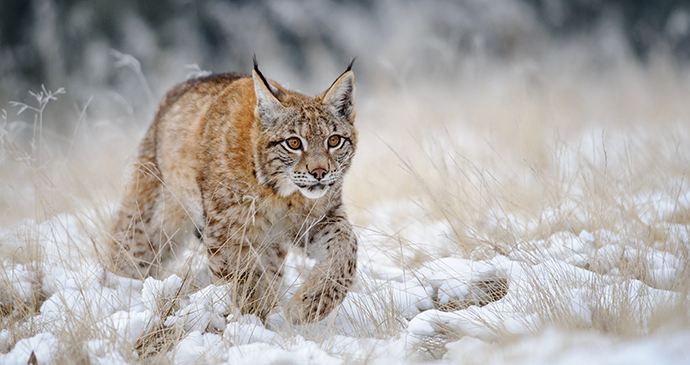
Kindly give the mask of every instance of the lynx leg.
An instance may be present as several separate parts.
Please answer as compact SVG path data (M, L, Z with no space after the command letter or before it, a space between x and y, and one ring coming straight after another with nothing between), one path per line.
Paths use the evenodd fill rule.
M179 237L185 229L186 213L182 207L168 190L156 177L145 171L137 171L119 210L113 230L112 267L114 272L135 278L144 278L158 273L161 268L161 264L169 258L172 248L175 244L175 238ZM143 165L139 168L146 170Z
M148 277L150 265L154 262L155 252L154 238L155 234L152 223L156 205L160 197L160 183L156 175L146 171L155 168L154 164L136 163L133 179L128 184L124 198L123 198L112 229L112 267L113 272L135 278Z
M309 242L317 252L316 257L319 261L312 270L309 277L293 297L285 310L286 318L295 324L320 321L329 315L331 311L341 304L353 282L356 270L357 254L357 243L356 238L349 224L345 218L340 217L328 219L314 228L310 233Z
M163 184L155 162L155 158L148 148L151 140L150 131L142 144L139 160L136 162L132 180L128 184L126 191L112 228L111 263L111 270L116 273L135 278L143 278L154 274L160 267L161 262L169 256L172 240L183 225L185 214L181 206Z
M204 237L209 255L209 267L214 276L224 282L231 283L230 300L242 314L255 314L263 321L277 303L282 287L282 264L286 255L285 249L276 244L252 244L246 240L246 232L239 230L229 236L223 233L228 232L227 225L208 225L204 232Z

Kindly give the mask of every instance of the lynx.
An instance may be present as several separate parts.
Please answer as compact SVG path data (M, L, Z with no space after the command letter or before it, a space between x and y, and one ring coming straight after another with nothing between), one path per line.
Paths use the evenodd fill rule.
M171 247L187 230L198 234L208 254L209 269L217 280L231 283L230 300L243 313L257 314L263 320L278 303L284 258L291 245L303 248L316 262L307 279L285 307L285 318L294 323L321 321L343 301L356 274L357 242L343 206L341 196L343 181L356 148L357 132L354 127L354 76L351 64L325 92L311 98L268 81L260 72L255 58L252 76L235 73L219 74L193 79L172 88L164 98L139 148L139 155L112 228L112 271L132 277L144 277L152 274L162 261L171 256Z

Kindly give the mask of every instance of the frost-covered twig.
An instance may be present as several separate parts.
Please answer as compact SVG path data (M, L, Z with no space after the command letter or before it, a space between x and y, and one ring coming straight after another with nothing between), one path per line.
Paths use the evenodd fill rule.
M115 64L116 67L127 67L133 70L142 85L147 96L149 102L153 102L153 95L143 74L142 71L140 62L133 56L129 54L125 54L113 49L112 48L110 52L117 60Z
M202 70L198 64L188 64L183 67L191 71L186 75L186 79L189 79L201 77L210 75L213 72L205 70Z
M33 134L31 143L32 151L32 156L31 160L35 160L38 149L43 143L43 113L46 107L51 100L57 100L57 95L66 93L66 89L62 87L54 91L46 89L45 85L42 85L42 90L36 93L31 91L28 92L38 101L38 106L32 106L25 103L15 101L11 101L8 103L12 106L20 108L17 114L19 115L25 111L30 110L36 113L34 121ZM36 135L37 131L39 135L37 142L36 140ZM6 113L3 109L5 119L6 121Z

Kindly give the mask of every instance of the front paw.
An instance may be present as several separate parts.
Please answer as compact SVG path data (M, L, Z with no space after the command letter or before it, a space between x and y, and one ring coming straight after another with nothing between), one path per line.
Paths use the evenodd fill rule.
M301 287L297 294L289 302L284 311L287 321L296 325L317 322L326 318L337 305L330 294L324 290L320 290L315 293L311 293L307 290Z

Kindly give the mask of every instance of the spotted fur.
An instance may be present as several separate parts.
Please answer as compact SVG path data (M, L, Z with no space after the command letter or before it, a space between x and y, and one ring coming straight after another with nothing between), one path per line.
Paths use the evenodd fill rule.
M350 66L325 92L312 98L286 89L264 78L255 62L252 75L226 74L198 78L176 86L165 97L148 132L141 143L138 158L112 229L112 270L133 277L145 277L154 273L171 254L170 246L186 231L195 232L205 244L208 253L210 270L220 280L232 283L231 299L243 313L252 313L264 318L278 302L282 277L281 268L290 245L302 246L317 262L307 279L285 309L286 317L295 323L320 321L343 301L355 275L357 240L347 219L341 198L343 179L356 148L357 133L354 127L354 76Z

